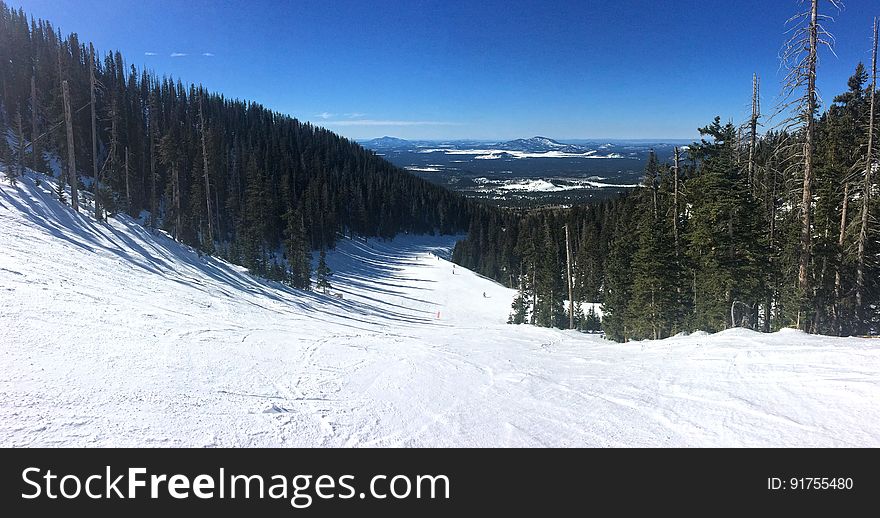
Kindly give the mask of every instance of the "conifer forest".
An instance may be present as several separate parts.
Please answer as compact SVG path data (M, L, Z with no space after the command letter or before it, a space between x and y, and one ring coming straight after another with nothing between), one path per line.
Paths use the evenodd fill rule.
M309 290L316 272L329 287L325 263L317 273L310 253L329 250L343 236L391 238L398 234L467 234L454 248L453 261L518 291L510 312L509 323L599 331L612 340L657 339L697 330L713 332L739 326L769 333L790 326L812 333L844 336L880 333L880 161L877 68L877 21L864 20L874 46L865 50L872 60L852 64L852 76L834 95L819 96L815 81L833 38L824 23L839 7L833 0L815 0L793 5L789 31L779 38L786 75L781 85L766 85L759 77L730 79L744 83L743 103L751 97L752 117L735 122L720 114L699 129L700 140L677 148L672 160L648 159L641 186L620 198L598 202L524 209L499 207L474 201L415 176L346 138L252 102L235 99L127 64L120 52L103 50L0 2L0 130L0 158L12 183L25 167L59 177L58 197L74 210L87 210L80 199L93 200L88 206L100 220L124 212L192 247L248 268L254 274ZM784 92L779 106L763 106L761 95L770 90Z

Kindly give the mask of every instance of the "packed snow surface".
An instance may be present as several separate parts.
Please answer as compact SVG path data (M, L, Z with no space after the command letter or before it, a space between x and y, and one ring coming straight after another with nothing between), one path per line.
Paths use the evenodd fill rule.
M328 257L333 272L331 295L306 293L252 277L244 269L197 253L120 215L103 224L57 203L45 181L38 188L30 176L14 187L0 183L0 446L880 446L880 340L810 336L790 330L768 335L742 330L622 344L579 333L505 324L514 292L447 261L453 238L401 236L392 241L343 240Z

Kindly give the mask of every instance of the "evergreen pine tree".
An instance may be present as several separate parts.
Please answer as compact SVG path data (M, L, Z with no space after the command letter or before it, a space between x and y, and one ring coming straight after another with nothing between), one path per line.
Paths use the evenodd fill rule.
M664 224L665 219L655 218L646 206L641 213L637 227L637 236L638 246L632 260L633 280L629 316L633 337L657 339L670 335L675 325L675 315L678 305L675 288L675 269L671 235Z
M531 303L529 295L526 290L524 282L522 281L512 304L512 312L509 317L508 323L513 324L522 324L528 322L529 310Z
M601 321L593 306L591 306L587 312L584 318L581 328L582 330L590 332L596 332L600 330L602 322Z
M560 275L561 271L559 257L558 241L554 237L550 222L545 219L542 248L536 274L535 287L537 298L534 310L535 314L535 322L538 326L547 327L562 327L566 319L563 301L565 297Z
M308 246L302 217L298 211L292 210L286 214L287 225L285 232L285 251L289 270L288 281L294 288L309 290L311 283L311 256Z
M326 263L326 254L325 250L321 250L319 258L319 262L316 271L316 287L326 293L332 287L328 279L332 276L332 272Z
M632 260L638 244L633 238L635 231L634 215L629 211L622 211L615 223L613 236L610 241L608 254L605 265L605 281L603 285L603 299L602 306L603 312L602 327L608 337L613 340L623 342L628 341L632 336L632 330L629 324L630 304L632 297L633 277Z
M746 174L736 163L736 128L731 124L721 125L717 116L711 125L700 129L701 134L712 137L712 142L702 141L691 146L691 151L701 161L698 175L689 181L689 191L692 202L687 233L688 253L693 271L693 328L713 332L741 324L743 320L732 321L732 307L738 304L754 308L763 297L762 287L764 247L761 240L761 214L748 186ZM753 326L757 323L749 316L749 324Z

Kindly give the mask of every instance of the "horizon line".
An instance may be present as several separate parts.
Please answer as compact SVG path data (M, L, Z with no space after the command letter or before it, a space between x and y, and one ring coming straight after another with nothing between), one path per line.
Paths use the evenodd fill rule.
M381 136L373 137L353 138L352 140L361 141L375 140L385 138L393 138L402 140L417 141L472 141L476 142L491 141L508 141L541 137L564 143L566 141L648 141L652 142L675 141L694 141L699 139L697 138L667 137L545 137L541 135L535 135L531 137L502 138L492 137L432 137L428 138L414 137L399 137L391 135L383 135Z

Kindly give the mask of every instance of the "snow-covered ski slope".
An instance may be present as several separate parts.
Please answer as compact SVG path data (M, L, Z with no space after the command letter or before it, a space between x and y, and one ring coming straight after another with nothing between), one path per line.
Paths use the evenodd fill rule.
M104 225L57 203L45 181L37 188L31 175L14 188L0 183L0 446L876 446L880 445L880 340L808 336L791 330L768 335L741 330L622 345L579 333L505 324L513 292L440 258L448 253L454 239L402 236L390 242L344 240L329 257L335 296L305 293L252 277L241 268L196 253L121 216Z

